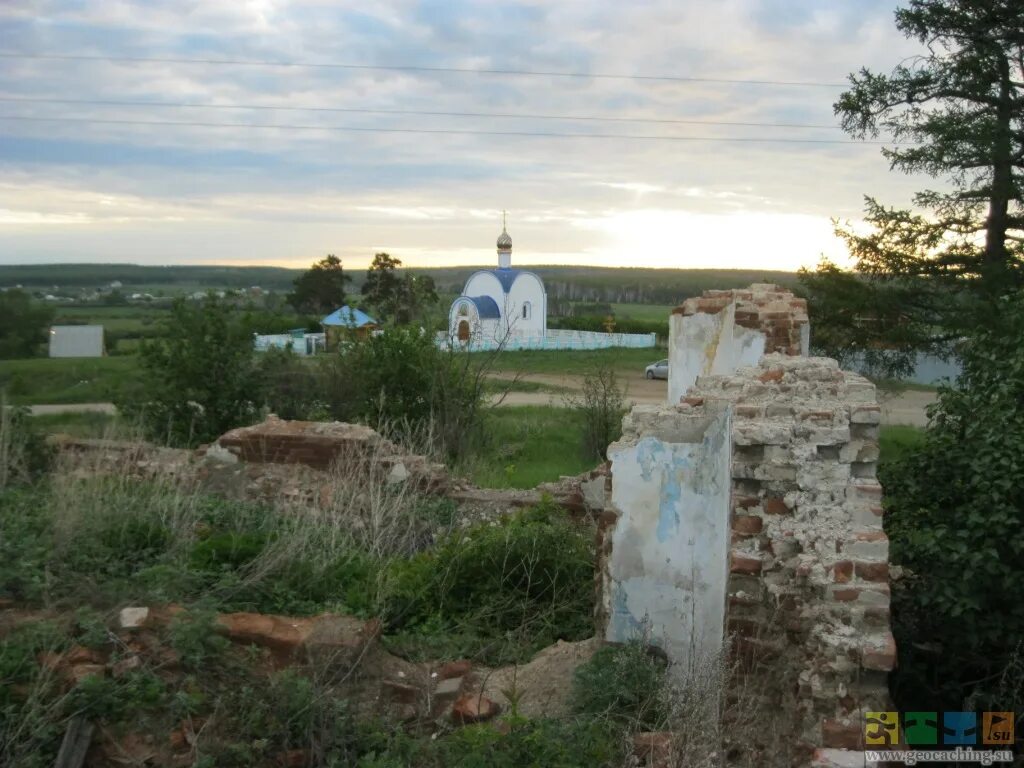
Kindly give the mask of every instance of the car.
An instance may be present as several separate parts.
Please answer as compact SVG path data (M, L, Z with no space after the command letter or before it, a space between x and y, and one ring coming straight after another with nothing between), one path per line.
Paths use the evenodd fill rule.
M658 378L659 379L668 379L669 364L667 359L663 359L647 366L645 370L645 377L650 380Z

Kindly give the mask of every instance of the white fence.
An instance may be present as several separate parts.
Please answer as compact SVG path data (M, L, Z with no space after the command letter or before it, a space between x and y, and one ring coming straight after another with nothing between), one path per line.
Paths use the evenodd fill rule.
M642 334L608 333L559 329L549 329L546 334L514 334L504 341L477 335L464 344L457 341L453 342L450 336L443 332L438 333L436 339L438 345L443 347L453 343L473 351L489 351L502 347L507 351L526 350L592 350L618 347L633 348L653 348L656 344L656 333Z
M254 347L257 352L266 351L273 348L282 349L290 349L297 355L303 356L315 354L325 349L325 333L303 333L301 334L278 334L264 335L254 334Z

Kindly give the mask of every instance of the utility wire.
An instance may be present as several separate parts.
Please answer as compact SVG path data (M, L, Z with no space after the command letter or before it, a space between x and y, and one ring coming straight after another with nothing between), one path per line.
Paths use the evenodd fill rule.
M215 104L192 102L175 102L130 100L81 99L31 97L0 96L0 103L41 103L110 106L246 110L339 113L432 116L569 121L583 121L629 123L714 125L723 126L839 130L838 125L788 123L725 121L692 119L565 115L540 114L443 111L400 109L257 105L245 104Z
M642 135L601 133L596 134L529 131L405 128L364 127L360 126L230 123L194 121L158 121L123 119L103 119L68 117L44 117L17 115L0 115L0 120L27 122L70 123L80 123L116 125L167 126L248 129L263 129L373 133L465 135L595 139L614 139L648 141L693 142L701 141L743 143L828 144L891 144L896 142L821 139L744 137L687 136Z
M296 68L354 70L371 70L511 76L536 76L581 79L589 79L750 85L837 88L845 88L849 84L827 82L742 79L661 75L638 75L532 70L425 66L407 65L376 65L326 62L278 61L262 60L154 57L65 54L0 53L0 58L11 59L69 61L101 61L117 63L147 64L151 63Z

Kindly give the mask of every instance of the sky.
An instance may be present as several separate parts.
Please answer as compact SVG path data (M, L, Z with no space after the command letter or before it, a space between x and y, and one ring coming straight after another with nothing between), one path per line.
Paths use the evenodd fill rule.
M504 209L516 264L792 269L816 264L822 255L847 263L831 220L859 222L865 193L904 206L923 181L890 172L878 145L855 142L839 129L831 108L849 74L863 66L885 72L918 50L893 27L893 0L663 0L623 3L617 0L386 2L322 0L5 0L0 6L0 263L105 262L303 266L330 252L360 270L381 250L417 267L491 263ZM548 74L487 74L484 69Z

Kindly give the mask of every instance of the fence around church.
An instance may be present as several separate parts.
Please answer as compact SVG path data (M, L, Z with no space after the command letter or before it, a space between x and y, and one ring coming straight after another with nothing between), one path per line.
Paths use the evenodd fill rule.
M656 333L642 334L610 333L562 329L550 329L544 334L513 334L507 339L490 338L477 334L463 345L442 331L438 333L436 339L438 345L444 347L454 343L474 351L490 351L501 347L507 351L528 350L592 350L610 348L652 348L656 346Z

